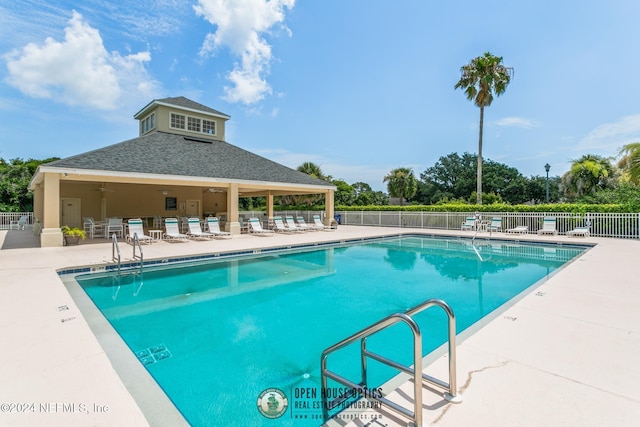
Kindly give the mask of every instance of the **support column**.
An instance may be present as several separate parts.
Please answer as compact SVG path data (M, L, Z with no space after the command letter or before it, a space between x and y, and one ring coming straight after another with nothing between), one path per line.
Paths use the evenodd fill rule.
M241 229L240 224L238 219L239 217L239 190L237 184L231 184L227 192L227 221L225 225L225 231L229 232L232 234L241 234Z
M325 194L325 214L324 225L331 225L334 220L334 190L328 190Z
M274 211L274 198L273 194L269 191L267 194L266 201L266 214L269 221L273 221Z
M43 207L42 230L40 239L41 241L41 247L56 247L63 246L63 236L60 227L60 176L56 173L45 173L43 180Z

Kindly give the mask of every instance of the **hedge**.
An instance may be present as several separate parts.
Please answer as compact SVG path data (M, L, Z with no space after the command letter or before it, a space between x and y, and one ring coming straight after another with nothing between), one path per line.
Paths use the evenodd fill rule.
M480 205L458 204L429 205L381 206L336 206L334 211L396 211L419 212L522 212L574 213L576 214L593 213L632 213L636 211L627 206L620 204L574 204L566 203L564 204L513 205L505 204L490 204Z

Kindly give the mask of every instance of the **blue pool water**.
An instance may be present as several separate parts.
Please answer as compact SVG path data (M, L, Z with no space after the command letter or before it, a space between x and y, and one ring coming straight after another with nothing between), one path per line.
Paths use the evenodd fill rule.
M303 251L272 253L212 262L147 268L142 277L134 275L118 278L105 274L88 274L75 277L81 286L189 422L196 426L316 426L321 424L321 410L316 407L319 397L299 396L301 390L319 390L320 353L326 348L389 314L402 311L433 297L447 301L456 314L459 333L580 254L586 247L534 245L492 241L476 242L476 251L468 240L419 237L411 236ZM411 334L405 326L397 325L371 338L369 348L407 365L411 364ZM432 309L415 316L424 333L423 351L426 355L446 340L446 315L438 309ZM282 417L275 420L264 417L257 409L257 397L267 388L277 388L287 394L289 407ZM359 349L355 346L329 357L329 368L359 382ZM370 376L377 387L398 372L371 362Z

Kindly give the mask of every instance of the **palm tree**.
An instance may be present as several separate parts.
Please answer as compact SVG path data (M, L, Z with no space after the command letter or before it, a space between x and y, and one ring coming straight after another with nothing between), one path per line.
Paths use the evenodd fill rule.
M297 168L297 170L311 176L322 180L326 180L326 178L321 170L320 166L317 165L311 162L305 162Z
M478 149L477 174L477 204L482 204L482 152L484 108L490 106L493 100L493 94L499 96L503 94L513 75L513 68L502 65L502 57L493 56L489 51L482 56L471 59L470 63L461 67L461 79L455 84L455 89L460 88L464 90L468 100L474 101L475 105L480 108L479 140Z
M409 168L400 167L402 168L393 169L388 175L384 177L383 182L387 183L388 192L391 196L400 198L400 204L403 205L403 198L409 198L415 196L417 189L417 181L412 170Z
M631 182L637 185L640 185L640 142L626 144L620 151L620 155L623 155L622 159L618 162L618 166L625 172L627 173Z
M570 170L563 175L562 180L562 185L565 195L570 199L592 193L610 187L614 171L609 159L601 156L588 154L572 161Z

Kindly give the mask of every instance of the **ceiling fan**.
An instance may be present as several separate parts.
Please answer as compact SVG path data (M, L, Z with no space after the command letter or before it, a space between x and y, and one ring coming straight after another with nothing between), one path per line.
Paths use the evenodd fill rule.
M93 190L95 191L99 191L103 193L106 192L113 192L116 190L106 188L104 183L101 183L101 186Z

